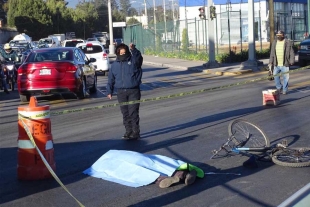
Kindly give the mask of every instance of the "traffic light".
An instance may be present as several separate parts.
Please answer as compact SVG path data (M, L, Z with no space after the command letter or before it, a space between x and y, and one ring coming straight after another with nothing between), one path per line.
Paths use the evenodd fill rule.
M212 21L214 18L216 18L216 7L214 6L210 6L210 17Z
M200 13L199 15L200 19L206 19L205 8L203 7L201 7L198 9Z

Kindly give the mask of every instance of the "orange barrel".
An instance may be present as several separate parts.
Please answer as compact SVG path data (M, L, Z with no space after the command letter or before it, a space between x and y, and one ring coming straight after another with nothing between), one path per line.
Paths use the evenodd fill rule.
M53 140L51 132L50 109L49 105L42 106L38 106L37 102L36 97L31 97L29 104L29 106L22 106L18 107L18 113L20 117L31 117L29 118L19 118L18 125L18 156L17 173L18 179L23 180L37 180L42 179L51 178L52 176L43 162L38 152L33 145L24 128L23 124L21 120L22 119L29 129L29 130L32 135L37 146L53 170L55 171L56 167L56 164L54 160L54 155Z

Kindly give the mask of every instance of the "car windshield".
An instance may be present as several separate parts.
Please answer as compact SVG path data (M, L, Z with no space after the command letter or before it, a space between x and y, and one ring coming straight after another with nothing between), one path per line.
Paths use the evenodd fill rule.
M42 51L38 51L31 53L26 61L27 62L34 62L51 61L61 61L72 60L72 53L69 51L71 50L44 50Z
M45 43L48 44L52 44L52 39L43 39L45 40L41 40L40 39L39 44Z
M90 45L92 46L86 45L81 46L77 47L79 48L86 54L91 54L103 52L103 50L101 46L97 45Z
M79 40L75 40L77 41L67 41L64 46L67 47L77 47L75 46L79 43L83 43L83 41Z

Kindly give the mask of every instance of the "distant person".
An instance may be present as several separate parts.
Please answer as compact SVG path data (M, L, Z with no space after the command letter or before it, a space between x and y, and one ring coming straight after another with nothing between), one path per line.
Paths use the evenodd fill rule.
M142 75L142 71L141 67L143 59L139 50L134 47L130 51L128 46L122 43L116 47L116 59L111 66L108 77L107 92L107 96L110 100L114 91L117 90L117 94L118 102L120 103L140 100L141 96L140 87ZM123 117L123 124L125 127L125 133L123 136L124 139L140 139L140 124L139 110L140 102L135 104L124 105L120 106Z
M278 91L285 95L288 91L289 75L289 67L294 64L295 60L295 56L293 48L293 42L285 38L285 36L284 32L280 30L281 31L278 31L276 35L277 39L274 40L272 44L270 53L269 66L273 66L274 68L273 72L276 88ZM283 83L281 83L280 75L282 75L283 79Z
M16 52L17 51L14 51L11 47L9 43L6 43L4 46L5 53L3 54L3 58L8 61L10 61L19 62L19 58Z
M2 84L3 89L6 94L9 94L8 88L6 80L3 69L2 64L3 63L5 62L5 58L3 56L1 52L0 53L0 79L2 80L0 80Z

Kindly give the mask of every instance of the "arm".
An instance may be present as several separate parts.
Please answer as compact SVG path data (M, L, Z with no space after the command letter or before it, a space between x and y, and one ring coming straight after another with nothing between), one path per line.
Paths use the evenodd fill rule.
M295 61L295 55L293 47L293 42L291 41L289 41L290 45L290 65L294 65Z
M108 74L108 81L106 89L107 89L107 96L110 100L112 98L113 90L114 92L115 77L112 72L113 68L113 65L115 64L112 64L111 68Z
M135 61L135 63L138 69L141 69L143 62L143 58L140 51L138 49L134 49L133 51L132 49L132 55Z
M276 41L273 41L271 48L270 53L269 65L274 65L274 61L275 57L274 54L275 56L275 49Z

